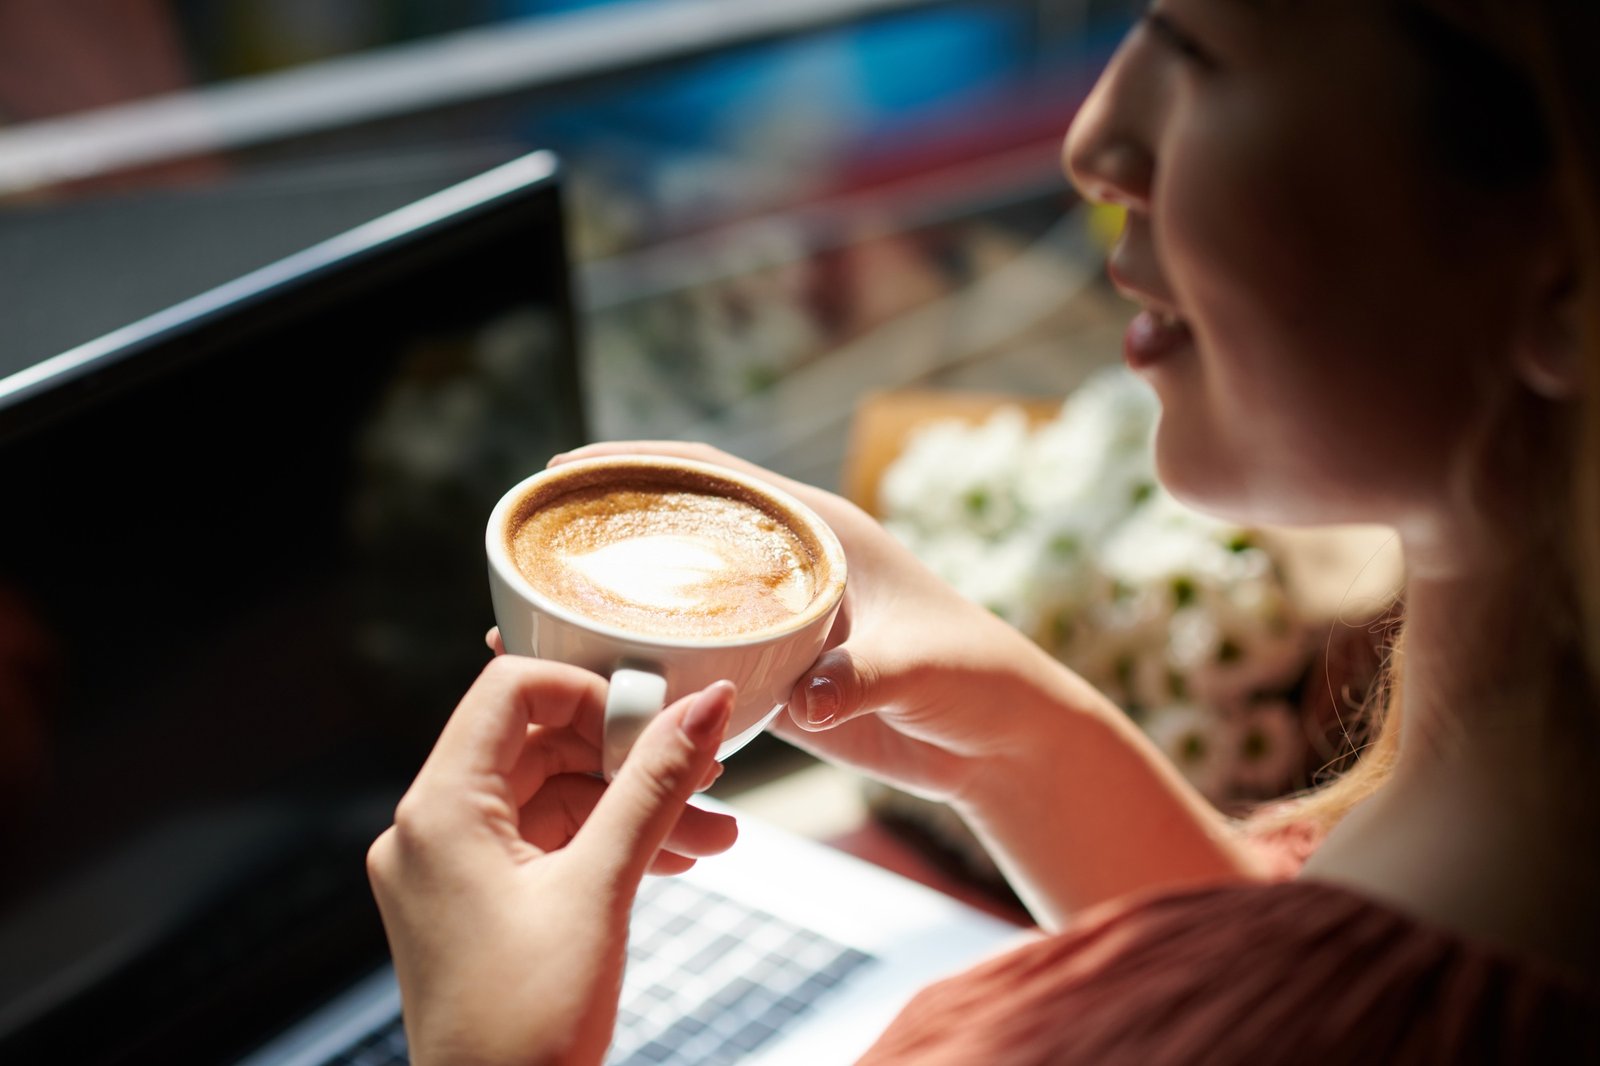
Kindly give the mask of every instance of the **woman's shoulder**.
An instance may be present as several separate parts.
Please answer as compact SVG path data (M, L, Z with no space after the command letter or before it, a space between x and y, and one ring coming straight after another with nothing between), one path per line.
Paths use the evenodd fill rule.
M1201 1061L1600 1062L1600 989L1434 928L1371 898L1329 882L1303 879L1217 885L1110 902L1060 934L1040 939L922 992L875 1046L865 1062L1091 1062L1192 1063Z

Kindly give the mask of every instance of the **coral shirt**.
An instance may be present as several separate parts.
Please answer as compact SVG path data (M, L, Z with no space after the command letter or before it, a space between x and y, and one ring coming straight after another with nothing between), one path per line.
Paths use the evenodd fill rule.
M1207 1064L1600 1063L1600 989L1432 926L1346 888L1310 879L1219 885L1114 901L1086 915L1067 931L1025 945L920 992L860 1061L862 1066L1071 1063L1203 1066ZM1284 869L1297 867L1311 841L1284 851Z

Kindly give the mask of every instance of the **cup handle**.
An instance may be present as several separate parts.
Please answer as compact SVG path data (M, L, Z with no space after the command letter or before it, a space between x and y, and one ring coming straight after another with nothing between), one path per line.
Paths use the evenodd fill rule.
M602 769L605 780L610 781L621 766L632 745L648 724L664 708L667 686L665 678L658 673L635 667L621 667L611 674L605 710L602 744Z

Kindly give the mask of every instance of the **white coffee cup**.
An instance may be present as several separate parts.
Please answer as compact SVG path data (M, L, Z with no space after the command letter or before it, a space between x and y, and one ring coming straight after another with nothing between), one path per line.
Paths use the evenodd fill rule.
M487 525L486 552L494 615L506 652L573 664L610 678L602 750L603 775L610 780L645 724L671 702L721 679L732 680L738 693L717 758L726 758L760 733L787 701L792 688L820 654L839 607L846 582L845 555L835 535L816 513L789 494L737 471L705 463L667 457L628 455L577 460L533 474L508 490L493 509ZM796 532L806 549L801 567L811 574L811 597L789 618L748 631L716 634L649 632L649 624L598 619L534 584L516 564L515 533L529 515L544 510L573 492L616 484L671 482L679 478L704 488L700 495L727 496L762 511Z

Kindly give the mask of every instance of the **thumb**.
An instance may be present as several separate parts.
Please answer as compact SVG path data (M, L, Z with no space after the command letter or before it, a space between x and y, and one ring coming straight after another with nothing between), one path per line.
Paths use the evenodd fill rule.
M603 847L613 861L621 861L629 881L638 881L682 815L685 805L708 771L723 736L734 699L735 688L731 682L719 681L693 696L686 697L656 716L635 742L616 775L569 846L587 850Z
M826 730L876 709L875 690L878 686L878 675L866 660L852 653L845 644L824 653L793 688L789 703L789 714L796 724L809 731Z

